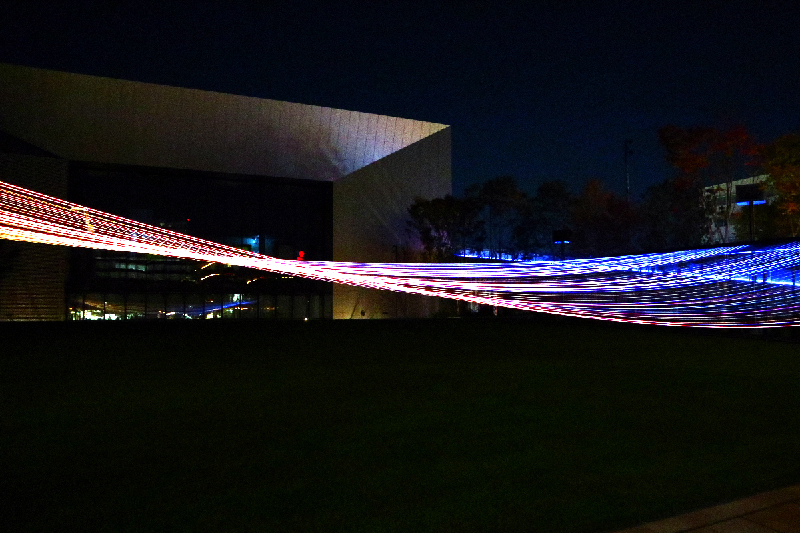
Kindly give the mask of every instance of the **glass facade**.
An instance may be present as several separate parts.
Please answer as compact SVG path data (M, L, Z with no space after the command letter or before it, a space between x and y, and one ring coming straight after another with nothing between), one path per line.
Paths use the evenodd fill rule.
M332 185L328 182L215 174L202 172L78 163L71 163L69 179L69 199L78 203L165 228L236 247L286 259L330 260L332 255ZM235 266L143 254L74 248L71 252L67 290L67 317L75 320L175 319L317 319L332 317L332 284Z

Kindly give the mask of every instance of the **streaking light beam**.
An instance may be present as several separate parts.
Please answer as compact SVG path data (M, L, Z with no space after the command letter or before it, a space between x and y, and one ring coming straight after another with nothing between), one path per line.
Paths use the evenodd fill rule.
M281 260L137 222L5 183L0 181L0 238L27 242L153 254L222 263L362 287L448 298L488 305L555 314L632 323L718 328L756 328L800 325L800 302L796 289L796 272L800 263L800 242L763 247L741 245L667 253L562 261L543 261L508 264L489 263L455 264L388 264Z

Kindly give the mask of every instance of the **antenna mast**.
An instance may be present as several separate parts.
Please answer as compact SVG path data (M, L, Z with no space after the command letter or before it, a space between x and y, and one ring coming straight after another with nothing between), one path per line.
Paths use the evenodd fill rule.
M626 139L624 143L624 161L626 181L626 198L629 205L631 200L630 191L630 177L628 156L634 154L630 147L632 140Z

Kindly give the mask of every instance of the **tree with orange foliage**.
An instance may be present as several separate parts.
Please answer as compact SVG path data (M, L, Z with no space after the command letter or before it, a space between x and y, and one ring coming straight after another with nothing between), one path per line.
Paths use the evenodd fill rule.
M769 176L770 183L778 195L777 206L789 228L792 238L796 237L800 231L800 133L792 133L780 137L762 148L763 168Z
M757 166L759 151L751 135L741 126L721 130L707 127L682 128L672 125L661 128L658 132L659 140L665 150L666 159L679 173L671 182L677 194L684 195L690 189L695 196L700 216L689 215L701 224L700 233L708 237L716 231L715 240L728 242L731 217L735 200L733 193L733 182L752 175L751 167ZM713 187L711 194L706 187Z

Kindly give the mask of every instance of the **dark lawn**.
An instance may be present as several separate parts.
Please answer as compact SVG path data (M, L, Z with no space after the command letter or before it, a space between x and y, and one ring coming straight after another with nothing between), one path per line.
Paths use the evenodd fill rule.
M800 345L752 335L726 336L662 329L545 318L530 320L510 319L296 323L140 323L0 324L3 341L0 363L0 515L11 524L3 530L56 531L77 526L87 531L533 531L606 532L800 481Z

